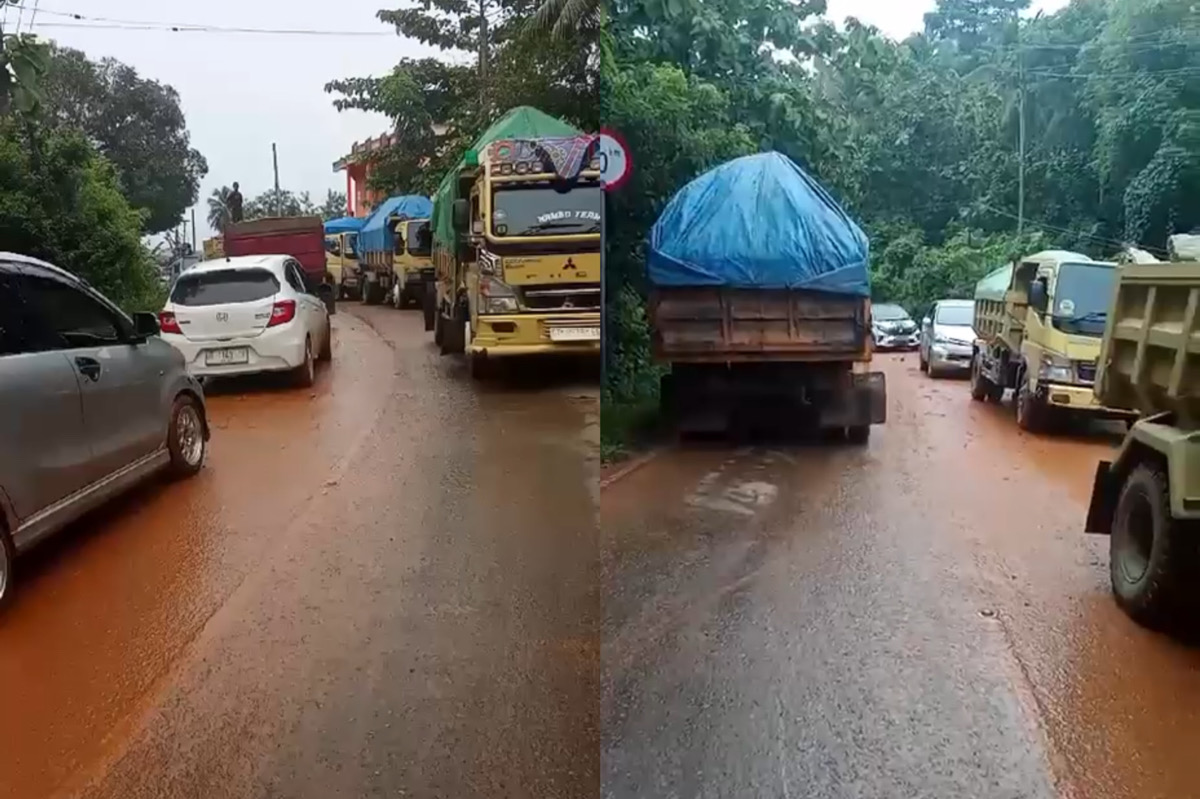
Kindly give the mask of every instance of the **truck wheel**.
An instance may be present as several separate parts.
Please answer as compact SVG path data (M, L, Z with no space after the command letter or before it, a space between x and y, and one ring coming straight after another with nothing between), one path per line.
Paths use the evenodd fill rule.
M475 352L469 353L469 369L472 379L479 381L487 380L491 374L493 365L484 353Z
M1167 476L1155 466L1144 464L1135 468L1126 480L1115 508L1110 539L1110 574L1113 593L1119 606L1134 620L1148 627L1159 628L1171 623L1187 620L1196 603L1194 591L1200 576L1200 530L1195 523L1173 519L1170 512Z
M668 419L672 419L676 416L678 409L675 387L674 375L669 374L660 375L659 396L659 412L662 417Z
M927 373L929 370L929 363L924 356L922 352L918 349L919 363L919 370L923 373Z
M458 304L450 317L442 319L442 354L462 354L466 347L466 322L463 316L461 304Z
M332 358L332 328L331 323L327 318L325 337L321 348L318 355L318 360L323 361L330 361Z
M444 318L440 310L435 307L434 316L434 327L433 329L435 345L437 345L442 353L445 354L444 345Z
M972 359L970 375L970 393L973 400L982 402L990 398L994 385L991 380L982 374L979 362L978 357Z
M426 332L435 331L437 310L436 303L436 293L432 286L426 286L422 296L422 308L424 320L424 329Z
M1020 386L1017 391L1015 400L1017 424L1020 429L1033 433L1043 432L1047 425L1049 409L1042 403L1038 399L1022 376Z
M845 432L847 441L854 445L864 445L868 443L870 437L871 429L871 425L854 425L846 428Z

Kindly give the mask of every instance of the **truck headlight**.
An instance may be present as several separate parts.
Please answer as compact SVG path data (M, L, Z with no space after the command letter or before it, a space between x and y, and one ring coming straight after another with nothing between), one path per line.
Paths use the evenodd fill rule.
M1070 360L1061 356L1043 353L1039 373L1040 379L1053 382L1068 383L1074 382L1074 369Z
M515 313L519 311L519 304L514 290L508 285L493 277L485 275L480 277L479 290L481 302L480 312L486 314L496 314Z

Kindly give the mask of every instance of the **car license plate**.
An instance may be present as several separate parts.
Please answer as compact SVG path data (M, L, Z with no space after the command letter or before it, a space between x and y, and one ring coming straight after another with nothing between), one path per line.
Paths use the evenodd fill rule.
M551 341L558 342L600 341L601 336L600 327L551 327L549 331Z
M248 362L248 348L242 347L211 350L206 353L206 361L207 365L229 365L244 364Z

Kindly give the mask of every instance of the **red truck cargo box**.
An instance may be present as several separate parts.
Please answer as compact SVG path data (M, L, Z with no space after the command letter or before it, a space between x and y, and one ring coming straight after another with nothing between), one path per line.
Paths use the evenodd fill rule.
M319 285L324 279L326 271L326 257L324 237L324 223L320 217L265 218L230 224L224 234L224 251L227 256L262 255L282 254L291 256L297 259L314 285Z

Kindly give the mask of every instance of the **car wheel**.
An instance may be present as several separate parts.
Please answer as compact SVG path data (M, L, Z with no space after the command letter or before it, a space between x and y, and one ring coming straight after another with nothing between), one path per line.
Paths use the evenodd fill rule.
M928 373L929 367L929 362L925 357L923 352L919 350L918 352L919 358L919 370L924 373Z
M13 592L15 555L15 549L7 532L2 524L0 524L0 610L10 603Z
M1148 627L1161 628L1173 623L1190 621L1196 605L1195 586L1200 577L1200 541L1195 523L1177 520L1171 517L1167 477L1158 467L1144 463L1133 470L1124 484L1115 509L1110 539L1110 575L1113 593L1119 606L1133 619Z
M168 429L167 444L170 460L171 471L177 477L188 477L197 473L201 468L205 459L207 445L204 434L204 418L199 404L192 396L182 395L177 397L173 406Z
M294 372L296 384L302 388L308 388L314 385L315 381L315 362L312 350L311 338L306 337L304 351L304 361Z
M328 361L332 359L332 329L331 322L327 319L325 334L322 346L319 355L319 360L324 361Z

